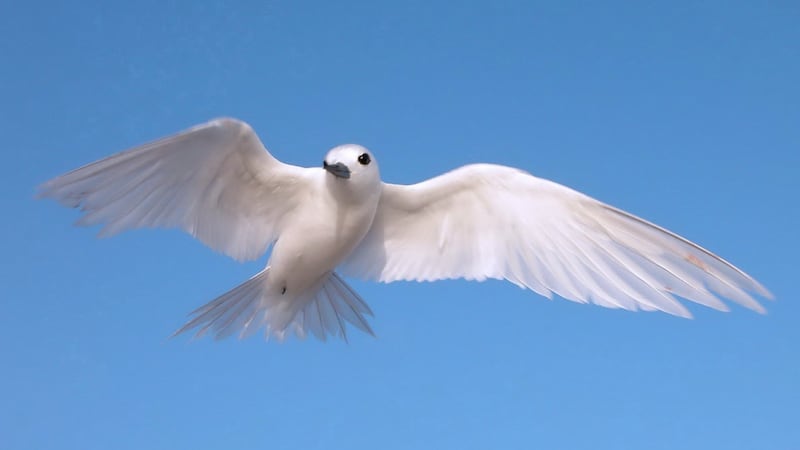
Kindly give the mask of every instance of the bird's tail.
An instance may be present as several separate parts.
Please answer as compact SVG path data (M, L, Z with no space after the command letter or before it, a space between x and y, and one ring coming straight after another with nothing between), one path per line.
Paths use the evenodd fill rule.
M328 334L347 339L345 324L347 322L368 333L375 335L363 315L372 315L372 311L360 296L335 273L331 272L316 287L299 297L288 298L268 293L266 281L269 271L267 267L244 283L190 313L194 317L172 335L174 336L195 328L199 328L195 335L199 338L210 331L218 340L237 332L240 338L249 337L265 327L265 338L272 336L282 340L292 333L303 339L310 333L323 341Z

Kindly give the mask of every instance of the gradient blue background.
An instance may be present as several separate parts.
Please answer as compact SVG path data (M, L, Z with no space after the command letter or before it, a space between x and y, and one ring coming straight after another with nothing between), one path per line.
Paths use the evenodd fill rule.
M797 300L800 143L800 5L792 0L672 2L392 2L205 2L144 0L132 2L4 2L0 9L0 114L3 271L0 286L0 449L8 449L460 449L800 449L800 304ZM503 282L378 285L352 280L374 309L377 339L355 333L347 343L167 339L192 309L246 279L265 263L237 264L177 231L145 230L97 241L93 230L71 227L77 212L33 198L35 186L61 172L222 114L249 120L276 157L297 165L318 165L329 147L355 141L374 149L387 182L414 183L471 161L513 165L568 185L665 226L701 243L754 275L778 296L765 317L735 306L729 315L692 306L695 321L660 314L624 312L540 297Z

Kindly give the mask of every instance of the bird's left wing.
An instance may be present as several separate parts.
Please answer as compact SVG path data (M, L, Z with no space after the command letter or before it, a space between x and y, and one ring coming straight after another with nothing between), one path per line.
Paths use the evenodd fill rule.
M92 163L44 183L40 188L40 196L53 198L70 207L80 207L86 214L78 221L80 225L106 224L99 234L112 235L127 229L147 227L181 228L214 249L239 260L251 260L261 255L280 233L283 218L300 200L308 185L307 170L282 163L268 153L251 127L240 120L223 118L208 122L182 132Z
M482 280L488 278L505 279L549 297L554 293L571 300L633 310L659 310L686 317L691 315L674 295L720 310L728 309L717 296L727 298L757 311L764 310L751 294L770 297L769 292L751 277L712 253L662 228L563 186L509 167L481 164L466 166L418 184L407 186L385 184L372 228L342 267L344 274L387 282L398 280L426 281L439 279L460 278Z

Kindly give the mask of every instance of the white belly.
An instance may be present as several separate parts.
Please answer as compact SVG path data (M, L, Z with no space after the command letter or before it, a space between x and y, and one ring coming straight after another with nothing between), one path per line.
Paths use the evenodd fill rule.
M275 244L268 264L271 268L268 282L271 290L281 294L295 294L313 286L337 267L353 250L370 228L374 215L374 208L369 205L344 205L332 201L326 196L319 196L316 200L305 203L292 216Z

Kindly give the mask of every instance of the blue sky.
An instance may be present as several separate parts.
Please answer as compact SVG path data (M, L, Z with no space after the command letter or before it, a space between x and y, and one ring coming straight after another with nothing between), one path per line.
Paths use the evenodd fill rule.
M797 297L800 143L800 7L793 1L615 2L321 2L193 2L143 0L135 2L5 2L0 8L0 129L5 167L0 192L5 208L0 326L0 449L246 449L257 448L616 449L800 449L797 406L800 401L800 308ZM729 315L692 306L694 321L651 313L631 313L543 298L503 282L352 283L372 306L377 339L354 332L349 343L168 339L191 310L259 271L265 260L240 265L176 231L141 230L98 241L94 230L72 227L76 212L33 198L36 185L60 173L112 153L223 114L250 121L276 157L297 165L318 165L329 147L349 141L369 146L380 160L384 180L411 184L468 162L491 162L515 166L568 185L665 226L713 250L755 276L777 295L765 317L735 306Z

